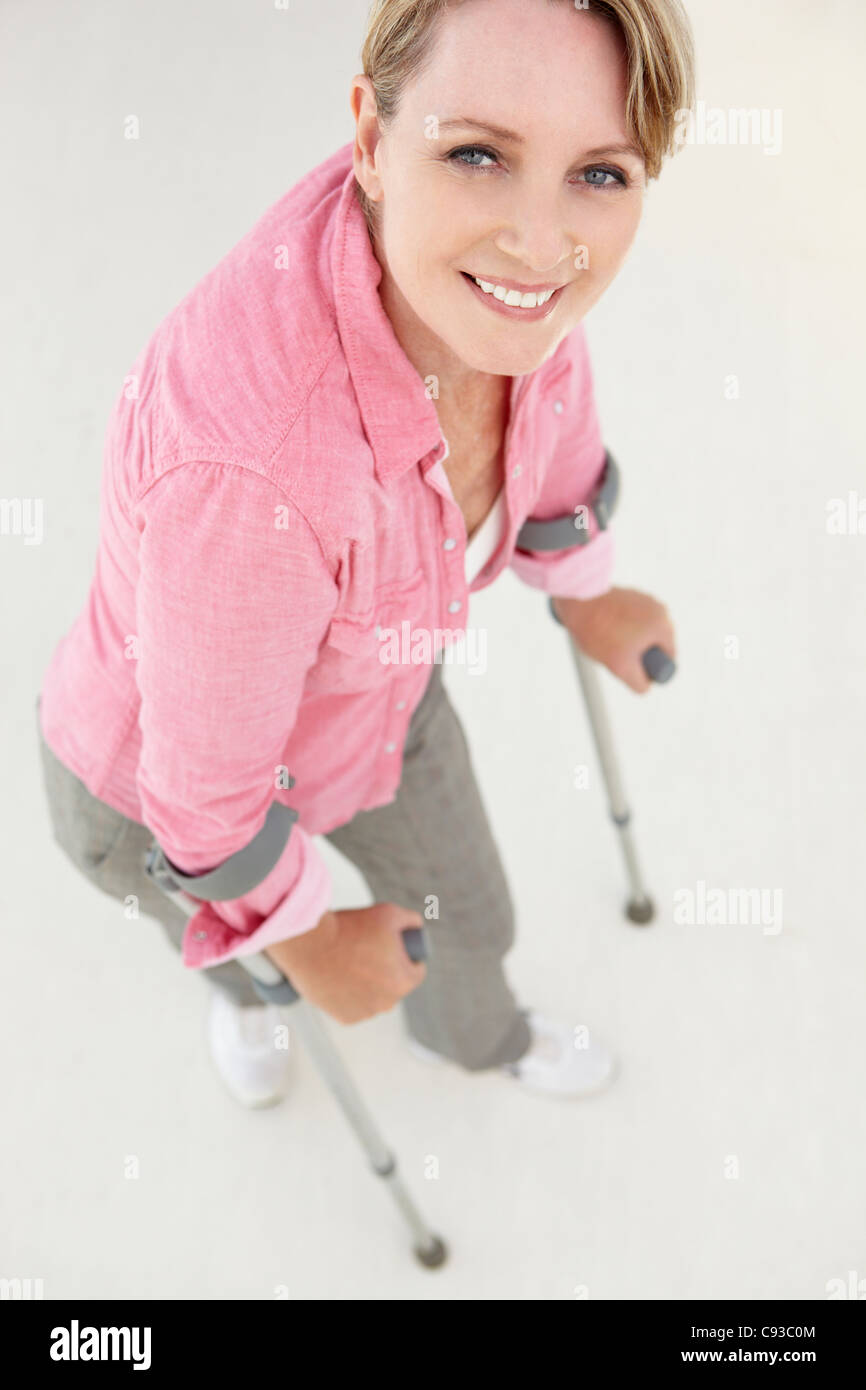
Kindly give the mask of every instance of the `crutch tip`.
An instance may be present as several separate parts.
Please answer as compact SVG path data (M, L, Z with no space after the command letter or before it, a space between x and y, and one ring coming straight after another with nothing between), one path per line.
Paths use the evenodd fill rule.
M652 921L655 915L655 905L648 896L631 899L626 905L625 914L632 923L643 925Z
M423 1245L416 1245L413 1250L418 1261L427 1268L436 1268L445 1263L448 1257L448 1249L444 1241L437 1236L433 1236L429 1242Z

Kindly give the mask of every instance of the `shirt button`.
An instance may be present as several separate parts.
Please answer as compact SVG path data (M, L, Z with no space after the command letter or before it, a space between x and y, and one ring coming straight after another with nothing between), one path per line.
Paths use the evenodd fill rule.
M553 402L553 409L555 413L560 414L563 412L564 406L562 400L558 399Z
M461 607L461 601L454 599L448 605L448 611L452 613L457 612Z
M207 940L207 932L203 930L198 930L194 932L194 939L198 941L202 941Z
M394 742L388 742L385 746L385 750L387 753L391 753L395 751L396 745Z
M397 702L396 707L399 711L406 707L406 699L402 699Z
M520 476L522 470L521 465L516 464L512 471L512 476L516 478Z
M443 548L446 550L452 550L456 544L456 539L449 537L443 541Z

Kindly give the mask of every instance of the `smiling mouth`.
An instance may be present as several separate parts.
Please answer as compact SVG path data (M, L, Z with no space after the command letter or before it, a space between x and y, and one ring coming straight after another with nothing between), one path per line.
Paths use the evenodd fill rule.
M459 272L474 289L496 303L506 308L519 311L530 312L547 307L565 286L560 286L552 290L538 291L525 293L502 286L493 281L488 281L464 271ZM531 298L533 302L527 304L522 301L527 298Z

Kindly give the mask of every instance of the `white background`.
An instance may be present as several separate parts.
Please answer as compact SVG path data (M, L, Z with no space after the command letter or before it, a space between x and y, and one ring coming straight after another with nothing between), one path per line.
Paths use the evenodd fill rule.
M53 647L83 605L96 551L102 431L126 369L161 319L295 181L352 135L347 83L359 66L362 0L291 0L287 12L239 0L5 4L0 12L2 181L2 493L45 499L43 545L2 535L3 910L0 1276L43 1278L46 1297L269 1298L284 1284L291 1298L522 1299L769 1298L825 1299L829 1279L866 1278L863 811L866 535L828 535L827 501L866 490L862 431L864 285L861 84L866 48L861 0L690 1L698 53L698 96L712 106L783 109L783 153L694 145L664 167L627 266L587 320L604 436L624 470L615 582L651 591L672 609L680 647L676 679L640 698L602 673L657 919L643 930L623 921L624 877L564 636L547 615L544 598L509 574L474 600L470 622L488 627L488 674L446 671L517 902L519 939L507 966L521 1001L598 1029L621 1058L621 1078L607 1094L581 1102L535 1098L498 1076L429 1069L406 1053L398 1012L335 1034L431 1223L452 1243L452 1263L433 1274L413 1265L403 1230L301 1049L292 1096L268 1113L239 1110L213 1073L203 1038L207 984L183 971L152 921L125 922L120 906L82 880L51 841L32 707ZM710 887L783 889L783 927L675 925L673 894L702 880ZM341 907L370 900L358 873L322 841ZM572 787L578 763L591 765L589 789ZM142 121L139 141L122 138L129 113ZM125 1156L138 1156L141 1178L124 1180ZM738 376L739 399L725 399L726 376ZM427 1156L438 1158L439 1179L424 1178ZM739 659L725 657L726 637L739 638Z

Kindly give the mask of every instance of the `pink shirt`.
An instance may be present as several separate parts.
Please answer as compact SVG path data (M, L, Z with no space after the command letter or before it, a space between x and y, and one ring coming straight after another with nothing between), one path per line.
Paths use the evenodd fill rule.
M330 878L312 838L394 798L400 783L403 741L431 673L427 664L381 662L380 629L445 629L447 646L467 625L469 595L493 582L507 564L525 583L552 594L590 598L610 587L613 537L590 522L591 543L558 554L517 552L514 539L524 519L561 516L587 500L605 461L583 328L579 324L536 371L512 379L510 420L505 445L505 531L493 557L467 585L465 524L440 461L448 450L425 382L403 353L377 295L381 274L353 188L352 146L349 142L289 189L164 319L129 370L106 427L96 565L83 609L56 647L44 679L39 717L47 743L97 797L151 829L171 861L193 875L216 865L255 837L274 797L298 811L284 854L268 877L241 899L202 905L186 927L182 960L191 968L212 965L313 928L330 904Z

